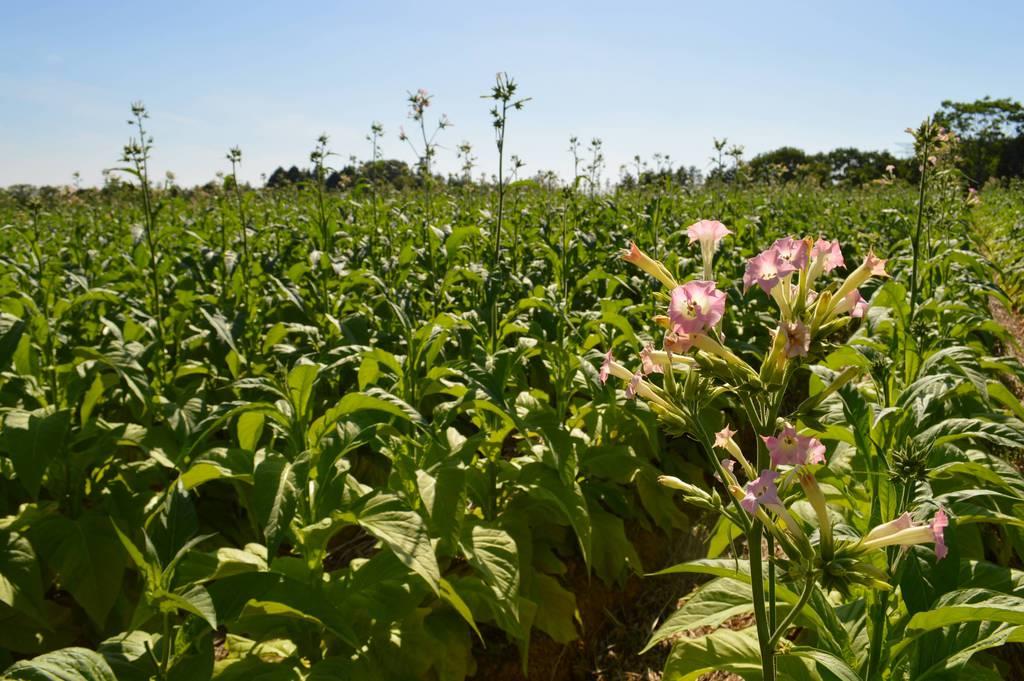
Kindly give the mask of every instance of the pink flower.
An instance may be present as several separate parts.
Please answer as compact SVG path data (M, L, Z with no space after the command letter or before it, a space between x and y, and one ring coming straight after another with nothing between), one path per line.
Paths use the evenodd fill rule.
M931 529L935 544L935 551L937 559L941 560L948 555L948 549L945 543L944 536L944 531L948 524L948 518L944 510L940 508L936 513L931 523Z
M885 538L893 535L898 532L911 528L914 524L909 513L905 512L902 515L893 520L873 528L865 538L865 541L873 541Z
M759 285L765 293L770 293L782 278L796 271L795 267L789 262L781 258L777 249L771 248L763 252L748 261L743 279L745 292L755 284Z
M685 354L692 348L694 340L691 335L677 331L668 331L665 335L663 343L664 350L672 353L681 354Z
M776 437L764 436L763 439L769 451L773 467L784 465L798 466L802 465L823 463L825 459L825 446L821 441L815 438L798 434L793 426L787 426Z
M602 384L606 383L607 379L609 378L611 366L614 359L611 349L606 354L599 373L599 377Z
M779 258L793 266L794 270L802 269L808 264L808 251L807 242L802 239L795 239L791 237L788 237L778 240L774 243L772 248L778 252Z
M635 399L638 390L641 384L643 376L641 371L637 371L632 377L629 382L625 392L627 399Z
M857 289L873 276L887 277L888 275L885 270L886 261L876 256L870 251L859 267L849 274L833 297L830 313L835 314L837 309L845 302L845 298L853 291Z
M652 373L664 373L664 367L660 364L656 362L651 358L651 354L653 351L653 346L650 344L645 345L640 354L642 366L642 371L644 375L648 375Z
M841 251L841 247L838 241L830 241L819 238L816 242L811 250L810 256L816 267L820 267L823 271L828 272L840 267L845 267L845 262Z
M713 279L712 270L713 256L722 238L733 233L720 221L702 220L688 227L687 233L691 244L699 241L700 245L703 265L703 275L705 280Z
M795 322L784 322L782 328L785 334L785 352L787 357L791 358L799 356L807 356L810 344L810 333L805 324L799 320Z
M714 446L723 449L727 449L737 431L731 429L727 424L723 429L716 433Z
M714 283L709 281L691 281L684 285L675 287L670 294L669 316L674 326L674 330L689 334L699 333L717 324L723 318L726 294L717 290Z
M699 241L702 246L706 243L710 244L713 248L717 247L721 240L725 237L734 233L721 222L712 220L701 220L687 227L687 233L691 244L695 243Z
M864 317L869 306L868 302L863 298L858 290L854 290L847 295L844 300L844 305L849 305L851 318L860 318Z
M885 269L886 260L879 258L870 250L862 266L868 270L871 276L887 277L889 276Z
M762 471L759 477L747 483L744 489L745 495L740 502L741 507L749 513L754 515L759 506L778 507L782 506L775 481L780 476L778 472L766 469Z
M656 278L666 286L671 288L676 286L676 281L664 266L663 264L651 258L637 247L635 242L630 241L629 248L621 250L620 255L625 261L638 267L650 275Z
M862 540L861 546L864 550L868 550L896 545L906 547L919 544L934 543L936 556L939 561L948 556L948 548L945 542L944 531L948 524L948 518L944 510L939 508L929 525L914 523L907 512L894 520L874 528Z

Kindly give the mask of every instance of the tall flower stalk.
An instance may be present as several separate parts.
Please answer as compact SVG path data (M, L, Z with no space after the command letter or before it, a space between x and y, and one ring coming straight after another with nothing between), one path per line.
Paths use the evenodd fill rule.
M496 102L490 112L495 135L495 140L498 153L498 167L497 180L498 198L497 219L494 237L493 254L494 262L497 263L500 257L501 239L503 226L504 206L506 184L504 170L504 158L508 116L510 110L521 110L531 98L516 98L518 84L504 72L496 74L496 81L490 94L481 96ZM513 260L516 255L517 238L513 238Z

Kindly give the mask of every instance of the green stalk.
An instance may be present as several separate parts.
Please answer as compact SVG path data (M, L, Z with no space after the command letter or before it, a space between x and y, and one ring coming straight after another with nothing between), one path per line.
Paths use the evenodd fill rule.
M762 567L761 542L763 531L763 526L760 521L754 520L751 529L748 533L748 541L750 572L754 613L761 659L763 681L776 681L774 650L766 609L764 583L764 573Z
M804 588L796 605L788 612L786 616L774 631L771 637L769 644L773 650L781 638L808 602L813 593L815 585L815 579L812 573L807 578ZM869 675L869 678L875 678Z

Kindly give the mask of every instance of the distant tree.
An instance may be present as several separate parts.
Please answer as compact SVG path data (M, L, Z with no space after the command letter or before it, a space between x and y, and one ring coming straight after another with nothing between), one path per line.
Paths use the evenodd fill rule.
M934 116L935 121L955 133L960 141L961 168L972 184L981 185L990 177L1007 177L1024 175L1024 105L1010 98L994 99L987 96L973 102L942 101L941 109Z

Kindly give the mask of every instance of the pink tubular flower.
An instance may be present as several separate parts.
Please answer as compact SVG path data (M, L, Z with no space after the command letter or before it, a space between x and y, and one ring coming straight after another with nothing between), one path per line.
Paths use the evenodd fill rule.
M861 265L848 275L846 279L832 298L832 313L843 303L845 298L873 276L884 277L890 276L885 271L886 261L875 256L870 250Z
M935 551L937 559L941 560L948 555L948 549L945 543L944 536L944 531L948 524L948 518L944 510L940 508L936 513L931 523L931 528L935 544Z
M642 366L642 371L644 375L648 375L652 373L664 373L664 367L652 359L651 354L654 350L652 345L648 343L645 345L640 354Z
M795 267L789 262L781 258L777 249L771 248L763 252L748 261L743 279L745 292L755 284L759 285L765 293L771 293L772 289L786 276L796 271Z
M712 271L713 256L720 242L724 237L733 233L722 222L710 220L701 220L687 228L688 236L691 244L696 242L700 243L703 266L703 273L704 279L709 280L713 278Z
M612 350L609 350L606 354L599 373L599 377L602 384L606 383L610 373L611 365L614 360Z
M675 287L670 294L669 316L675 331L690 334L699 333L716 325L724 316L726 293L717 290L714 283L709 281L691 281L684 285Z
M642 381L643 376L641 371L637 371L630 380L625 391L627 399L635 399L638 390Z
M773 468L783 465L798 466L802 465L823 463L825 459L825 445L814 437L799 435L793 426L787 426L775 437L764 435L763 439L769 451Z
M788 263L796 270L802 269L808 264L808 249L807 242L802 239L795 239L791 237L788 237L778 240L774 243L772 249L776 250L780 259Z
M687 353L693 346L694 338L689 334L673 331L668 331L665 335L663 343L664 350L672 353L681 354Z
M878 540L892 535L903 530L909 529L913 526L913 522L909 513L905 512L902 515L891 521L875 527L864 538L866 542Z
M901 546L906 547L919 544L934 543L936 556L939 561L948 556L948 548L945 542L944 531L948 524L948 517L944 510L940 508L936 513L929 525L914 523L907 512L894 520L874 528L862 540L861 547L865 550L895 546Z
M890 276L885 270L886 260L879 258L870 250L862 266L867 268L871 276L886 277Z
M734 233L721 222L712 220L701 220L687 227L687 233L691 244L695 243L699 241L702 246L706 243L715 249L723 238Z
M744 489L745 495L740 502L741 507L752 515L756 513L758 507L762 506L782 508L775 480L780 476L778 472L766 469L762 471L759 477L747 483Z
M854 290L846 296L844 303L850 306L850 316L853 318L861 318L865 316L869 305L867 301L863 298L858 290Z
M845 262L841 250L841 246L837 240L831 241L819 238L815 243L811 250L810 257L813 263L812 267L825 272L830 272L836 268L845 267Z
M799 356L805 356L809 353L810 339L810 332L804 323L800 321L793 322L784 322L782 328L785 334L785 352L787 357L791 358Z
M715 435L715 439L714 446L724 449L728 449L729 446L733 439L733 436L738 432L732 429L728 424L719 431Z
M662 263L651 258L637 247L635 242L630 241L629 248L621 250L621 256L625 261L638 267L650 275L656 278L660 281L667 287L671 288L677 285L675 280Z

